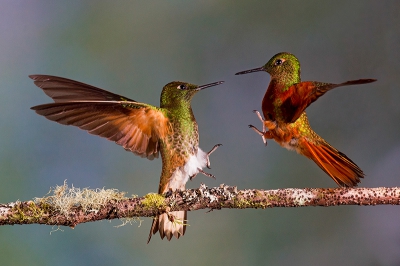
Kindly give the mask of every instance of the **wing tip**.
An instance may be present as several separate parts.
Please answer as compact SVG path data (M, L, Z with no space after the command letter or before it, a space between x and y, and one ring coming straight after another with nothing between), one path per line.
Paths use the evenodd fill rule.
M46 77L51 77L48 75L36 74L35 74L28 75L29 78L35 81L39 81L41 78Z

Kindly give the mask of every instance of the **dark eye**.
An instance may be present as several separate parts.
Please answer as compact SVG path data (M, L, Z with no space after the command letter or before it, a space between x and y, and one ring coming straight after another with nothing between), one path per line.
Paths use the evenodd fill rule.
M281 65L283 62L283 60L279 59L278 58L275 62L275 66Z
M182 84L183 85L179 85L177 88L181 90L186 90L187 89L186 85Z

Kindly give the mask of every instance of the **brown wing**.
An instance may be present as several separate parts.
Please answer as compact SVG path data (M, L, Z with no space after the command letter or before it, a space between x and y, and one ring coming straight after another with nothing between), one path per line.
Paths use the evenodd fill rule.
M320 97L330 90L338 87L370 83L377 81L374 79L361 79L349 81L339 84L326 83L311 81L301 82L293 85L288 89L286 94L287 98L283 100L282 107L283 113L286 122L291 123L295 122L310 104L317 100Z
M45 94L52 98L56 102L63 102L86 101L128 101L135 102L135 101L117 94L112 93L102 89L83 83L65 78L47 75L30 75L29 77L34 80L34 84L43 90Z
M32 76L36 84L44 90L46 94L54 99L56 103L47 104L36 106L31 108L39 114L44 116L50 120L66 125L73 125L87 131L92 134L106 138L113 141L136 154L149 159L157 158L159 153L159 140L164 138L170 133L171 129L169 122L164 110L150 105L129 100L116 101L111 99L126 99L126 98L89 85L66 79L49 76Z

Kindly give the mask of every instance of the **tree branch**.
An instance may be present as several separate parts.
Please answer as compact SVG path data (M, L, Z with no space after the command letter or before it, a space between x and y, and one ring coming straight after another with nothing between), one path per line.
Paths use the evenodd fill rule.
M315 206L360 205L400 205L400 187L387 188L383 187L377 188L336 188L330 189L314 188L297 189L293 188L270 190L259 190L255 189L239 190L235 187L222 185L210 189L203 184L197 189L191 189L171 193L165 197L157 194L148 194L143 197L126 198L125 193L112 189L81 189L68 186L64 184L53 189L53 195L42 198L36 198L30 201L0 204L0 225L29 224L42 224L74 227L78 224L106 219L148 217L154 217L158 214L171 211L182 210L192 211L202 209L213 209L232 208L238 209L253 208L292 207Z

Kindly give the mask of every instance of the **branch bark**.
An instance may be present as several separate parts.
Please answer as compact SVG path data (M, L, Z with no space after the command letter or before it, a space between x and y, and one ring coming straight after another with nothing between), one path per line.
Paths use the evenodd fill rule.
M375 188L335 188L331 189L315 188L298 189L294 188L270 190L259 190L255 189L239 190L235 187L222 185L218 187L208 188L203 184L197 189L191 189L171 193L165 197L157 194L148 194L143 197L126 198L123 193L116 190L109 190L99 189L95 190L70 188L65 184L54 189L53 195L24 202L16 202L5 204L0 204L0 225L29 224L42 224L74 227L78 224L106 219L145 217L152 217L165 212L181 210L192 211L202 209L208 209L212 210L226 208L244 209L250 208L294 207L317 206L358 205L400 205L400 187L387 188L383 187Z

